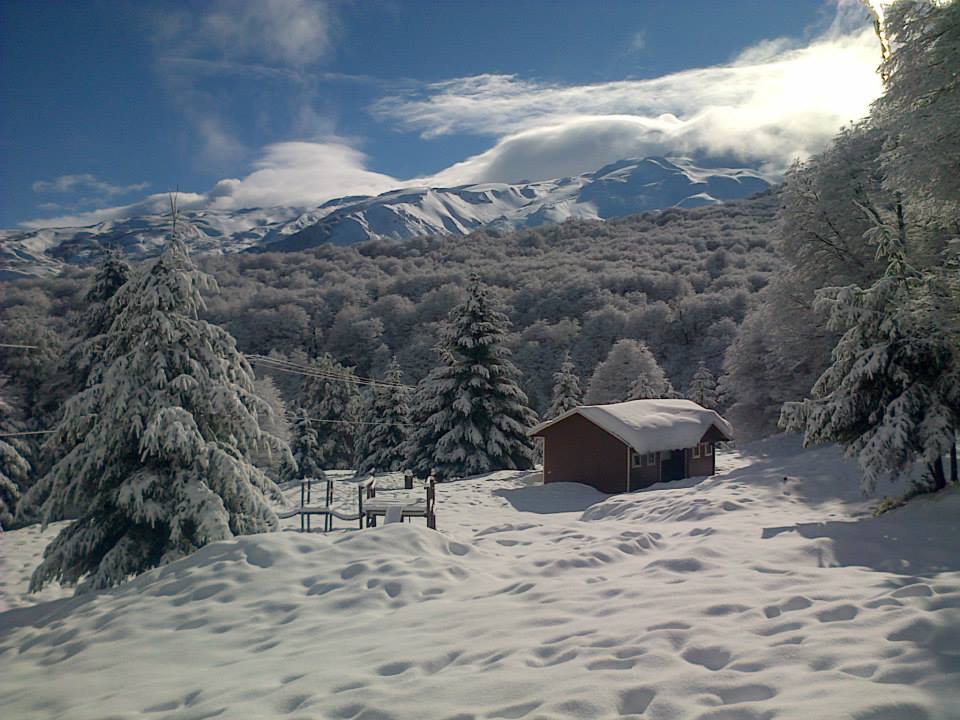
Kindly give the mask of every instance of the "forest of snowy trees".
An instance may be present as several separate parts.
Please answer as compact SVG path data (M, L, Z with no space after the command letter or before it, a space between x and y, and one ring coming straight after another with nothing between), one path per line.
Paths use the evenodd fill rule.
M350 247L322 246L306 252L191 258L174 231L165 254L136 268L111 255L94 268L4 284L0 308L0 524L72 518L51 545L33 580L37 587L53 579L103 588L218 539L277 527L269 502L283 481L338 468L413 471L445 478L534 465L536 450L524 433L540 417L554 417L579 404L656 397L688 397L728 415L741 441L787 429L803 433L808 443L839 442L861 462L867 486L890 474L923 466L932 490L955 480L960 402L960 113L960 3L899 2L886 19L889 46L881 67L886 90L867 118L843 130L823 153L791 167L781 187L754 198L718 207L669 210L610 221L577 221L506 234L487 229L463 238L421 238L402 243L371 241Z

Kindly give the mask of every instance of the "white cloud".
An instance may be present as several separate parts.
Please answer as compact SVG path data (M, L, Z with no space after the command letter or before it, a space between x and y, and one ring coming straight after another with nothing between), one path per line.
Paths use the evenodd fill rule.
M791 39L772 39L746 49L725 65L685 71L657 78L575 86L535 82L508 75L479 75L430 84L423 91L387 96L373 108L376 115L429 138L460 132L493 137L492 148L430 175L405 181L368 169L366 156L337 134L307 106L291 116L303 136L324 136L317 142L283 142L267 145L247 176L219 181L207 194L181 194L181 207L224 209L269 205L312 206L345 195L375 194L406 185L455 185L486 181L538 180L586 172L626 157L669 154L702 155L758 164L771 173L782 171L791 160L821 150L844 124L862 117L881 88L875 69L879 61L878 41L859 7L842 0L833 27L807 45ZM167 195L152 195L139 203L24 223L27 227L92 224L102 220L166 211ZM243 149L234 145L221 123L207 123L199 113L196 120L211 154L238 155ZM254 40L243 40L229 63L244 62L263 50ZM274 51L274 58L293 63L300 39ZM233 24L218 24L212 44L218 47L234 34ZM272 13L285 6L294 18L305 2L264 4ZM258 17L256 8L243 17Z
M802 47L787 39L768 40L744 51L729 64L680 72L657 78L573 86L533 82L507 75L479 75L430 84L425 91L385 97L372 108L377 116L418 132L426 139L458 132L498 137L495 147L437 174L449 181L537 179L586 171L628 155L702 152L761 163L771 170L782 170L794 157L804 157L821 149L844 124L864 116L882 88L875 70L879 60L878 40L861 15L856 30L833 27L824 36Z
M642 51L646 46L646 30L641 30L634 33L631 37L627 52L634 53Z
M291 67L309 66L327 55L331 51L336 21L328 3L317 0L217 0L202 6L205 11L198 15L185 11L165 14L157 19L156 44L169 55L197 58L213 57L218 59L251 60Z
M179 207L183 211L204 209L227 210L249 207L287 206L296 207L316 206L330 199L352 194L377 194L403 185L401 180L365 169L366 156L340 139L333 137L324 142L286 142L269 145L253 166L253 172L240 179L230 178L221 180L207 193L178 193ZM157 193L132 204L99 209L93 211L33 220L21 224L27 229L36 229L48 227L83 227L106 221L142 215L165 214L169 208L168 193Z
M341 74L315 72L316 65L331 54L338 26L334 4L325 0L212 0L186 8L152 13L152 39L158 77L171 101L192 127L196 147L195 160L207 172L234 173L255 154L244 140L243 122L252 108L276 99L267 91L279 82L290 85L290 108L272 108L280 113L287 109L291 117L299 118L314 101L314 86L318 80L366 80ZM226 92L222 81L226 76L242 77L243 83ZM300 131L299 124L289 130Z
M39 229L57 227L87 227L101 222L143 215L163 214L169 211L169 195L165 193L155 193L137 202L127 205L102 208L90 211L52 217L35 219L21 223L21 226L27 229ZM178 205L181 210L199 209L207 203L207 196L203 194L180 192L178 196Z
M100 179L92 174L87 173L83 174L72 174L60 176L50 181L38 180L32 184L33 191L37 193L55 193L90 192L101 195L116 196L144 190L149 186L149 182L141 182L123 186L111 184Z
M321 203L332 198L352 194L377 194L396 187L403 182L389 176L365 169L366 158L360 151L335 138L327 142L284 142L268 146L263 156L254 165L254 171L242 179L221 180L210 193L210 206L219 209L274 205L306 206Z

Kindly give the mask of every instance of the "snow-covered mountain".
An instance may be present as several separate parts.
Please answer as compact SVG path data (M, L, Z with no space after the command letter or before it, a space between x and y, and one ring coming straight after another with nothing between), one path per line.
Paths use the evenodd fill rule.
M399 240L425 235L464 235L483 226L505 230L561 222L569 218L604 219L671 207L690 207L723 202L758 193L771 185L761 173L748 169L698 167L686 159L650 157L618 161L591 173L545 181L513 183L483 183L452 188L408 187L375 196L355 196L336 199L314 208L281 207L220 210L214 207L182 213L191 250L196 253L229 253L249 251L291 251L305 249L323 243L350 244L377 237ZM158 214L106 221L92 226L0 231L0 278L57 271L65 264L85 265L93 263L107 250L117 249L137 260L158 253L169 231L169 216Z

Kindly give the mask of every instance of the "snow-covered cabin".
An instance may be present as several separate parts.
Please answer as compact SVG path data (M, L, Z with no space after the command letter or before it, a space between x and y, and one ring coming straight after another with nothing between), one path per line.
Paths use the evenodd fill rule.
M554 419L534 427L529 434L544 439L544 482L576 482L590 485L603 492L612 493L628 492L660 482L670 481L692 476L711 475L715 472L714 443L732 439L732 426L717 413L688 400L674 399L652 399L610 404L577 407Z

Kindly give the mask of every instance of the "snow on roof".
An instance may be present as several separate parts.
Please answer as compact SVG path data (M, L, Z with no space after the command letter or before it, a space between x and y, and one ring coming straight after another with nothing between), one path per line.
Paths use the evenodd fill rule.
M731 425L715 411L707 409L689 400L677 399L650 399L603 405L583 406L571 410L552 420L539 424L528 433L534 435L574 414L581 415L614 436L639 453L645 453L691 447L697 445L703 436L711 427L715 427L728 438L732 438L733 432Z

